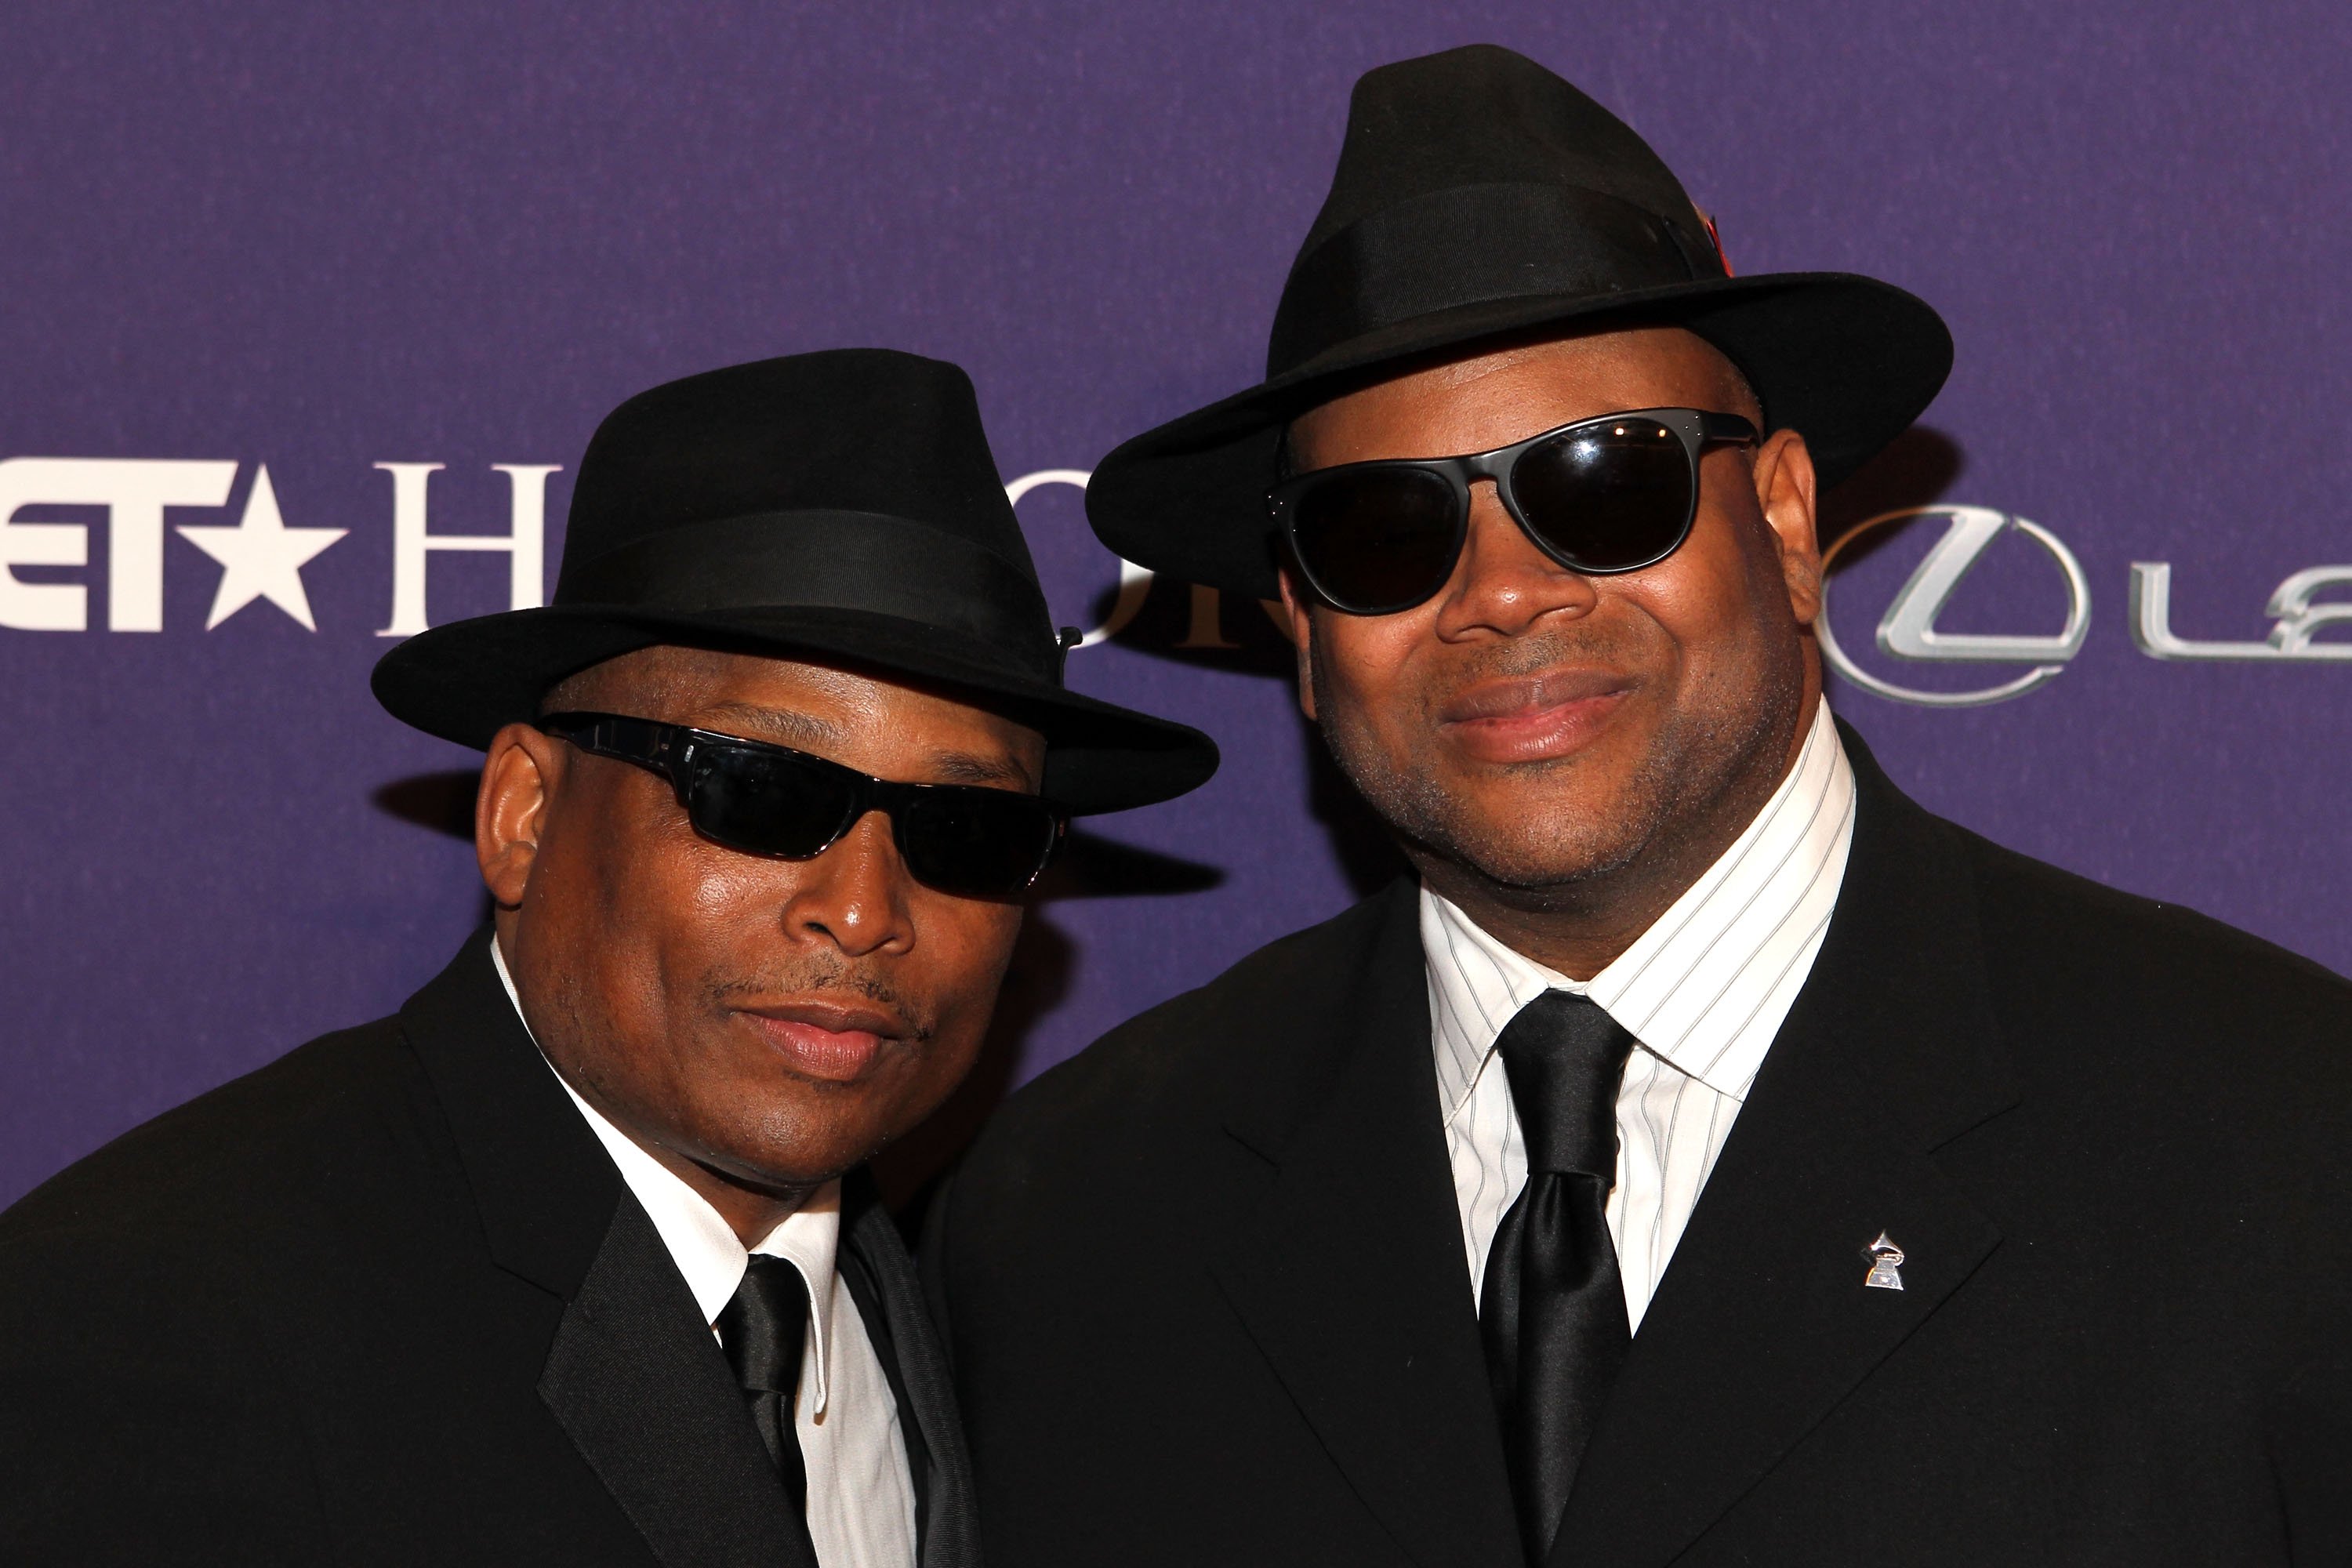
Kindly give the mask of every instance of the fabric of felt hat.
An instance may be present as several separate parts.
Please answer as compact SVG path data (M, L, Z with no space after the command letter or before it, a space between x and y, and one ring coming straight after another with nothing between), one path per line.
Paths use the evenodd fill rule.
M1538 62L1499 46L1475 45L1373 68L1361 77L1352 91L1345 146L1328 194L1301 247L1309 255L1330 237L1380 210L1431 193L1478 184L1522 182L1591 189L1688 225L1705 248L1704 227L1681 184L1641 138L1613 114Z
M684 524L756 513L820 510L868 512L919 521L998 553L1034 580L1035 569L986 443L973 388L960 367L919 356L873 349L842 349L736 365L677 380L629 398L599 426L578 468L556 601L566 600L564 575L614 549Z
M1593 258L1649 263L1630 268L1648 283L1678 282L1726 271L1705 226L1677 179L1627 125L1559 77L1513 51L1482 44L1376 68L1360 79L1351 97L1348 132L1330 192L1300 247L1270 334L1267 375L1279 376L1334 345L1300 328L1302 314L1346 319L1388 295L1426 289L1432 310L1465 302L1464 266L1486 258L1517 279L1516 294L1541 292L1545 271L1586 232L1601 241ZM1385 249L1378 279L1334 264L1349 249ZM1367 225L1395 231L1366 242ZM1328 310L1334 293L1348 296L1340 310Z
M570 675L623 654L663 643L825 662L937 689L1036 729L1047 742L1044 792L1079 814L1125 809L1185 794L1214 773L1216 747L1200 731L1066 690L1062 655L1026 545L985 441L971 382L957 366L885 350L838 350L743 364L673 382L628 400L599 426L579 469L554 599L550 605L452 623L412 637L380 659L372 684L383 706L407 723L465 745L484 747L502 725L535 719L549 689Z
M1679 324L1706 339L1731 361L1759 395L1768 425L1802 433L1824 489L1847 476L1909 425L1939 390L1951 362L1950 336L1930 307L1894 285L1836 272L1731 277L1706 226L1675 175L1626 124L1563 79L1515 52L1481 44L1380 68L1358 82L1332 188L1295 261L1270 328L1265 381L1128 441L1097 465L1086 500L1097 536L1127 560L1187 580L1265 597L1276 592L1276 558L1265 495L1276 478L1282 428L1307 409L1383 377L1520 337L1640 324Z

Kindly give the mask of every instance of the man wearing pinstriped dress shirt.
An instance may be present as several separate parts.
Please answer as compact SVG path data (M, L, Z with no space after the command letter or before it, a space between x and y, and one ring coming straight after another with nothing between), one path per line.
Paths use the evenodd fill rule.
M1482 1286L1495 1231L1527 1180L1528 1152L1505 1072L1488 1070L1501 1030L1519 1011L1550 989L1590 997L1634 1037L1617 1098L1618 1169L1606 1206L1631 1330L1639 1323L1772 1041L1809 973L1830 921L1852 838L1854 779L1825 704L1818 704L1796 763L1749 827L1672 909L1589 981L1577 981L1513 951L1441 894L1423 886L1417 900L1440 1098L1471 1280Z
M1128 561L1286 605L1305 714L1409 858L1414 876L1127 1025L1015 1097L937 1205L923 1265L955 1362L991 1559L1034 1568L1217 1563L1656 1568L1663 1564L2352 1563L2352 985L2194 913L2120 895L2004 850L1914 805L1822 699L1819 494L1903 428L1937 393L1952 350L1931 308L1885 283L1839 274L1730 275L1706 218L1626 125L1529 59L1477 46L1378 69L1359 83L1334 187L1282 294L1264 384L1134 438L1097 466L1087 500L1097 534Z

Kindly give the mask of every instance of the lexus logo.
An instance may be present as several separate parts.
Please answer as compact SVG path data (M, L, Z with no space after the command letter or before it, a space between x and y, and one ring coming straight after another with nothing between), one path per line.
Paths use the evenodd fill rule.
M2092 600L2087 577L2074 554L2052 531L2028 520L1978 506L1947 506L1899 510L1871 517L1844 533L1823 552L1824 582L1816 630L1822 654L1832 668L1848 682L1883 697L1923 706L1957 708L1985 705L2025 695L2054 679L2080 649L2088 631ZM1876 627L1876 647L1891 658L1917 661L2032 666L2025 673L1988 687L1955 691L1922 690L1894 684L1861 668L1847 655L1831 628L1827 569L1857 540L1879 529L1932 516L1949 519L1945 532L1895 597ZM2069 606L2063 626L2055 636L1959 634L1937 631L1935 620L1991 542L2012 530L2040 544L2063 576Z
M2090 625L2091 595L2085 573L2073 552L2050 531L2024 518L1969 505L1897 510L1867 519L1823 552L1824 572L1851 544L1873 531L1926 518L1948 519L1945 532L1895 596L1875 630L1879 651L1897 659L1940 663L2029 665L2024 673L1990 686L1960 691L1917 690L1881 678L1861 668L1843 647L1831 627L1827 575L1815 632L1830 668L1855 687L1895 700L1931 707L1957 708L1984 705L2024 695L2054 679L2082 647ZM2168 562L2134 562L2128 583L2128 628L2133 645L2147 658L2171 663L2352 663L2352 638L2324 638L2322 633L2352 626L2352 601L2319 597L2326 591L2352 587L2352 564L2318 565L2294 572L2281 582L2263 610L2273 624L2262 641L2185 638L2171 625L2173 567ZM2069 610L2057 635L1974 635L1939 632L1935 619L1990 544L2012 531L2038 543L2063 578Z

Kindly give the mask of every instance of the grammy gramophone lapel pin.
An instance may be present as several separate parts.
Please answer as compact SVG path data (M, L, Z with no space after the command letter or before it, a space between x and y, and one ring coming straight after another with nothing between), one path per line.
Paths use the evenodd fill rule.
M1906 1261L1906 1252L1883 1230L1864 1250L1870 1262L1870 1268L1864 1282L1866 1288L1901 1291L1905 1289L1899 1267Z

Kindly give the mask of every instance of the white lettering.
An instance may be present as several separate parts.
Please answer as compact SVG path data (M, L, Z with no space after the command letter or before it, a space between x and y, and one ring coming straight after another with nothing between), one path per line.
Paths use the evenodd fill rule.
M2282 660L2352 660L2352 641L2315 641L2315 634L2332 625L2352 621L2352 602L2313 603L2315 594L2325 588L2352 584L2352 566L2336 565L2310 568L2292 574L2278 586L2265 610L2274 623L2266 641L2200 641L2178 637L2168 625L2172 567L2169 563L2132 563L2129 592L2131 629L2135 644L2148 657L2164 660L2211 662L2263 662Z
M534 608L544 603L544 525L546 480L561 465L491 465L509 479L510 528L507 534L434 534L427 530L427 481L444 464L382 462L373 466L392 475L394 483L394 588L391 624L378 632L379 637L408 637L427 630L425 563L431 552L502 552L509 554L509 608Z
M1148 598L1155 575L1148 569L1120 558L1119 589L1109 612L1099 625L1084 630L1074 649L1096 646L1116 636L1135 619ZM1005 487L1009 503L1016 507L1028 493L1043 486L1059 484L1084 490L1090 479L1089 471L1056 468L1037 471L1019 477ZM1213 605L1210 625L1213 636L1215 629Z
M86 630L87 588L79 584L26 584L13 574L15 565L84 566L88 558L87 529L79 524L16 522L14 513L28 504L102 506L108 510L108 620L110 630L152 633L163 628L163 555L164 510L171 506L215 507L225 505L236 477L236 462L19 458L0 462L0 626L30 630Z

